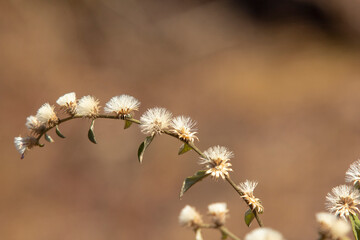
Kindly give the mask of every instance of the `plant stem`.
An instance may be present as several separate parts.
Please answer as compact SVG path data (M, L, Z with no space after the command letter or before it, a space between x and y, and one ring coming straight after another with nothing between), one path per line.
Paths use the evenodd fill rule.
M247 201L245 200L247 199L242 198L252 211L260 227L263 227L263 224L261 220L258 215L258 211L257 213L256 209L251 209L250 203ZM226 179L229 184L235 189L238 194L242 197L244 194L238 187L230 178L229 176L226 176Z
M233 239L236 240L241 240L241 239L228 230L226 227L222 226L220 227L219 228L219 229L222 233L227 235Z

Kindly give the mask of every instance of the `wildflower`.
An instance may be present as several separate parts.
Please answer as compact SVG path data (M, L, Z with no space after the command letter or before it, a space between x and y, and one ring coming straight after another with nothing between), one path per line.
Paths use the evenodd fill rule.
M327 203L326 205L329 211L343 218L344 220L351 214L355 215L360 210L356 207L360 202L360 192L357 190L349 186L345 185L341 185L341 186L334 187L332 190L332 194L328 193L326 197Z
M58 121L59 120L54 111L54 106L52 106L48 103L45 103L39 108L37 112L36 117L39 122L47 127L52 127L56 125Z
M140 104L140 102L135 98L131 96L127 95L119 95L121 96L116 96L110 99L110 101L106 103L106 108L105 106L104 111L107 113L114 113L118 116L122 118L126 117L127 116L131 117L133 113L133 111L138 111Z
M349 224L345 221L341 219L338 219L335 215L328 213L322 212L316 214L316 218L318 223L319 223L319 232L322 237L323 235L323 239L327 239L335 240L346 239L346 235L347 235L351 228Z
M201 161L200 160L200 164L205 164L207 169L206 173L211 175L216 179L220 177L221 176L225 180L225 176L229 176L229 171L234 171L229 167L233 166L228 161L235 155L225 147L219 146L213 146L215 147L211 147L205 151L204 152L205 157L200 157Z
M194 132L195 129L192 128L195 126L196 122L192 120L191 119L190 117L180 116L177 117L172 119L171 123L171 127L173 128L171 131L176 134L177 134L178 138L188 142L193 142L194 140L195 139L200 140L194 135L198 132Z
M244 182L239 184L238 188L242 191L243 195L241 197L245 199L251 209L251 210L255 210L259 213L262 213L264 209L259 198L256 198L253 193L253 192L256 187L258 183L247 180Z
M208 213L213 217L213 221L215 224L220 226L225 224L225 219L226 221L227 214L229 211L227 208L227 204L225 203L213 203L208 206Z
M357 161L351 164L349 169L347 170L345 179L347 183L348 182L352 182L355 185L360 183L360 160Z
M26 150L30 149L35 146L38 145L37 140L36 138L31 136L25 137L24 138L20 136L14 138L14 143L16 148L22 156L21 158L23 158L26 151Z
M284 240L284 238L281 233L270 228L269 228L263 227L265 228L258 228L252 231L245 236L245 240Z
M26 126L31 132L36 134L40 134L44 131L45 127L43 124L41 124L39 120L34 116L29 116L28 118L27 116Z
M92 96L88 95L83 97L79 100L78 105L76 109L76 114L80 116L91 118L96 118L99 114L99 100L98 100Z
M188 205L186 205L181 211L179 217L179 221L180 225L189 227L198 228L203 222L201 216L195 209L195 208Z
M168 110L164 108L160 108L156 107L157 108L152 108L147 110L140 118L140 125L141 131L145 134L155 135L156 134L161 134L164 130L168 130L167 129L170 124L170 122L172 115Z
M76 112L76 105L77 107L76 100L76 94L73 92L72 92L64 95L57 100L56 103L61 106L61 109L65 111L67 113L73 116Z

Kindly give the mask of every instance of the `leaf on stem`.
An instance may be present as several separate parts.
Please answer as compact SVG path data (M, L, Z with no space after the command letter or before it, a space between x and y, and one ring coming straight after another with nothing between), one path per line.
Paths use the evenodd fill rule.
M228 237L228 236L225 232L221 231L221 236L222 234L221 238L222 240L226 240Z
M125 121L124 129L125 129L129 128L132 124L133 122L126 120Z
M152 141L154 139L155 135L150 135L152 136L147 136L144 141L140 144L138 151L138 159L141 164L143 160L143 156L146 149L148 147Z
M92 143L97 144L95 137L94 130L94 125L95 119L93 119L90 126L88 133L88 137L89 139Z
M50 135L49 137L49 135L45 133L44 137L46 141L50 142L51 143L55 142L54 141L51 137Z
M60 126L56 125L56 134L61 138L65 138L65 136L60 132L59 127Z
M245 213L244 219L247 226L250 227L251 224L255 217L255 216L252 210L250 209L248 209Z
M205 170L201 170L197 172L192 176L188 177L184 180L180 193L180 198L182 198L182 197L186 191L196 183L200 181L204 178L208 176L210 174L205 172L207 171Z
M356 240L359 240L360 238L360 222L357 215L356 214L354 215L350 213L349 216L349 218L351 222L353 233Z
M179 150L178 155L184 154L185 153L191 150L192 148L186 143L182 144L182 145Z

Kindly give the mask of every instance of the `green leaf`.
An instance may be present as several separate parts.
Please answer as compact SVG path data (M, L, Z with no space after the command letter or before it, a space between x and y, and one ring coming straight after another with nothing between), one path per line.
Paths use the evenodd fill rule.
M141 164L143 160L143 156L146 149L150 144L154 138L155 135L150 136L146 137L144 141L140 144L138 151L138 159Z
M129 128L132 124L133 122L126 120L125 121L124 129L125 129Z
M51 137L50 135L49 137L49 135L45 133L44 137L46 141L50 142L51 143L55 142L54 141Z
M97 144L95 137L94 130L94 124L95 120L92 120L88 133L88 137L91 142L95 144Z
M56 133L59 137L64 138L66 137L60 132L59 127L60 126L56 125Z
M184 154L185 153L191 150L192 148L186 143L182 144L182 145L179 150L178 155Z
M360 222L357 215L356 214L354 215L350 213L349 216L351 223L354 236L356 240L359 240L360 238Z
M249 228L249 226L250 226L255 217L255 216L252 210L250 209L248 209L245 213L245 217L244 218L245 222Z
M182 198L182 197L187 190L195 184L200 181L204 178L208 176L210 174L205 172L207 171L205 170L201 170L197 172L192 176L188 177L184 180L180 193L180 198Z

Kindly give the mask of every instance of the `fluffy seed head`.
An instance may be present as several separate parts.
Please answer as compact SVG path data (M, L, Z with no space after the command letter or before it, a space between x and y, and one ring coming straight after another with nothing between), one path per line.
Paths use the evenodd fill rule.
M171 124L172 129L171 130L172 132L178 135L178 138L188 142L193 142L195 138L196 139L199 140L195 135L197 132L193 131L195 130L194 127L196 124L196 122L192 120L191 119L190 117L180 116L179 116L172 119Z
M169 111L164 108L160 108L156 107L157 108L152 108L147 110L140 118L140 126L141 130L144 134L148 134L152 135L157 134L161 134L164 130L168 130L167 129L170 124L170 122L172 115Z
M245 236L245 240L285 240L281 233L278 232L270 228L262 227L264 228L258 228L252 231Z
M28 118L27 116L26 124L25 124L27 128L31 131L31 133L37 134L41 134L45 129L45 126L38 121L38 119L34 116L29 116Z
M339 219L334 215L329 213L323 212L316 214L316 218L319 225L318 230L320 235L323 236L323 239L339 240L344 239L351 229L350 225L345 221L341 219Z
M134 111L138 111L140 104L140 102L135 98L131 96L127 95L119 95L121 96L116 96L111 98L109 102L107 102L105 107L104 110L106 113L114 113L118 116L123 118L127 116L131 117Z
M95 98L92 96L88 95L83 97L79 100L78 105L76 109L76 114L80 116L91 118L96 118L99 114L99 100Z
M221 146L213 146L215 147L211 147L205 151L204 152L205 157L200 157L200 164L204 164L207 170L206 172L207 174L211 174L215 179L217 179L221 176L225 180L225 176L229 176L229 171L234 171L229 167L233 166L228 161L235 155L225 147Z
M264 209L261 203L260 199L255 197L253 192L256 187L258 183L254 181L251 181L247 180L244 182L239 184L239 188L243 193L242 198L248 203L252 210L256 210L258 213L262 213L264 210Z
M188 205L186 205L181 211L179 217L179 221L180 225L190 227L196 228L201 224L203 223L201 216L195 209L195 208Z
M73 116L76 112L76 105L77 107L76 100L76 96L75 92L70 92L72 93L68 93L60 97L56 102L61 108L63 110L67 113Z
M360 210L356 207L360 202L360 192L357 190L349 186L345 185L342 185L335 187L332 189L332 193L328 193L326 197L327 202L326 203L327 209L331 212L343 218L344 220L351 214L355 215Z
M26 151L26 150L30 149L35 146L37 145L37 140L36 138L31 136L25 137L24 138L20 136L14 138L14 143L16 148L22 156L21 158L23 158Z
M47 126L45 127L52 127L56 125L58 121L58 117L56 115L54 111L54 106L52 106L48 103L44 103L38 110L36 116L37 120L41 123L40 124Z
M357 161L351 164L349 169L347 170L345 180L347 181L345 182L350 182L354 184L355 185L360 183L360 160Z
M208 206L208 214L211 216L214 223L219 226L224 225L226 220L227 214L229 211L227 208L227 204L225 203L213 203Z

